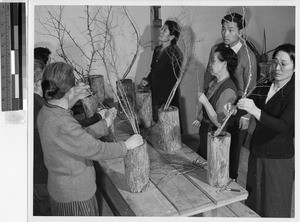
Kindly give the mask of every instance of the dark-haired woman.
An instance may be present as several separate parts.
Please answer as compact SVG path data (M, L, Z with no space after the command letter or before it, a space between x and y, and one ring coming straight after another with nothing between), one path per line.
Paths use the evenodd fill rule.
M223 108L225 104L229 103L234 104L237 98L237 89L232 79L236 68L238 63L238 59L236 53L229 47L221 46L215 50L211 59L210 65L211 73L215 78L210 82L208 90L204 93L198 93L198 100L204 107L202 116L202 120L198 119L193 122L193 124L200 127L199 131L200 143L197 153L204 158L207 159L207 133L211 131L215 131L221 124L226 114ZM228 129L224 129L232 133L234 133L229 124Z
M262 217L291 217L291 209L294 171L295 170L294 161L295 112L295 78L294 74L295 68L295 46L291 44L284 44L277 47L273 54L273 58L276 63L276 70L273 82L262 88L257 87L250 99L246 98L238 101L237 106L240 109L246 111L255 117L257 124L251 140L247 179L247 188L249 196L245 203Z
M152 100L153 120L156 121L158 120L158 110L162 105L166 103L169 96L176 82L179 75L181 65L182 61L182 53L179 48L176 44L180 34L180 27L175 21L167 20L164 24L160 31L159 39L160 45L155 48L154 51L151 64L151 69L149 75L145 78L142 79L141 84L142 87L150 87L152 94ZM178 89L170 104L179 108L179 94Z
M72 66L61 62L48 64L44 71L42 84L43 94L46 103L40 111L37 119L38 127L44 155L45 164L48 170L48 182L47 186L50 197L51 213L56 216L94 216L99 215L98 207L95 195L96 190L95 173L92 160L97 160L113 158L124 157L129 149L132 149L142 144L144 139L139 135L134 135L124 142L119 142L105 143L96 139L108 133L108 128L112 123L116 113L113 111L108 112L104 119L84 129L72 115L72 113L69 109L74 102L76 95L75 79Z

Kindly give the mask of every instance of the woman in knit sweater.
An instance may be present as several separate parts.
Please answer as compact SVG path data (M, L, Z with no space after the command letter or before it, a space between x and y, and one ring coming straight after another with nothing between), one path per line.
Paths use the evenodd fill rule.
M198 101L204 106L202 118L200 114L197 119L192 123L197 126L201 125L199 131L200 140L200 144L197 153L204 158L207 159L207 133L215 130L220 126L226 114L223 107L226 103L235 103L237 96L237 90L232 78L238 63L238 59L236 54L230 47L220 46L215 51L212 57L210 68L212 75L216 77L210 82L208 90L204 93L198 93ZM233 133L232 129L228 128L227 131Z
M95 173L92 160L97 160L124 157L129 149L132 149L142 144L144 139L139 135L134 135L124 142L105 143L97 139L108 133L108 128L112 123L116 115L116 110L109 110L104 119L84 129L73 116L69 108L74 99L79 92L76 92L75 79L72 66L61 62L48 64L44 71L42 84L43 94L46 103L40 111L37 119L38 127L44 155L45 164L48 170L48 183L47 185L50 196L51 214L58 216L94 216L99 215L98 207L95 195L96 190ZM88 93L82 92L81 98L85 97Z

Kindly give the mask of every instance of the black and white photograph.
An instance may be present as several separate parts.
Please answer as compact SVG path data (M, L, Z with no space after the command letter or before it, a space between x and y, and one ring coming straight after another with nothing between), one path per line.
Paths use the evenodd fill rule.
M151 221L263 221L271 218L276 221L296 221L298 217L297 207L299 202L297 153L298 138L294 138L297 131L298 118L294 113L300 105L294 90L297 83L295 53L298 39L299 1L155 1L121 0L115 1L43 0L5 1L0 1L1 62L1 98L0 133L3 152L0 167L3 178L1 189L2 202L0 208L6 221L138 221L142 220Z

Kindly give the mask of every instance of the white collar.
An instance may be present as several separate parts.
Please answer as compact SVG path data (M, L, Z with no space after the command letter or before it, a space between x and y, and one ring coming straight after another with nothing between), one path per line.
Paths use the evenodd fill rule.
M231 48L235 53L239 53L238 52L242 46L242 45L241 41L238 41L238 43L232 47Z

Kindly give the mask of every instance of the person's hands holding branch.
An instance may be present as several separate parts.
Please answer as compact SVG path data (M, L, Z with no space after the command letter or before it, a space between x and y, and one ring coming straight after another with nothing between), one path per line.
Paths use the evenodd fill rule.
M90 86L83 83L84 82L79 82L74 88L74 98L70 101L69 106L69 108L72 108L78 100L83 99L88 96L90 95L89 90L90 90Z
M201 122L197 119L193 121L192 125L197 126L195 127L200 127L201 126Z
M110 109L105 112L105 116L104 120L105 119L107 123L107 125L109 128L112 124L115 118L116 118L117 112L116 107L115 109L114 107Z
M197 96L198 100L201 104L205 104L209 101L208 100L205 94L203 93L197 93Z
M97 113L99 113L101 116L103 120L105 117L105 113L109 110L107 109L102 109L98 108Z
M237 106L238 108L246 111L250 114L254 116L256 119L260 120L261 112L261 111L255 104L253 100L247 98L243 98L238 101Z

